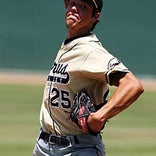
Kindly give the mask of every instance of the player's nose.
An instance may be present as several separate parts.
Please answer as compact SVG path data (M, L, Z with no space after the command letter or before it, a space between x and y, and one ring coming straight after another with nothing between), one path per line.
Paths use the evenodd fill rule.
M78 7L75 5L77 4L71 6L71 11L75 13L79 12L78 11Z

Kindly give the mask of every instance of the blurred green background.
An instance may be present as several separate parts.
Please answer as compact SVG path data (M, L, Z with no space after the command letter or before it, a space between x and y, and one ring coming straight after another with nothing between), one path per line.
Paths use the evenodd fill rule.
M49 69L62 42L66 36L66 29L64 21L64 9L63 0L4 0L0 0L0 71L5 71L18 69L24 72L28 70L34 72L47 72ZM155 51L156 43L156 22L155 18L156 12L156 0L104 0L104 8L102 12L102 18L95 31L97 35L106 49L116 56L136 74L156 77L156 55ZM41 104L44 85L12 84L0 84L0 155L10 156L27 156L32 155L32 150L40 127L39 122L39 113ZM156 152L156 107L155 103L156 99L156 91L146 91L138 101L131 107L109 122L102 134L106 145L107 156L155 156Z
M66 35L66 29L64 21L64 7L63 0L59 0L55 1L51 0L0 0L0 69L23 69L47 71L50 67L60 46ZM102 18L95 31L97 35L106 49L116 56L136 74L149 75L156 75L156 60L155 62L156 54L155 50L156 48L156 22L155 18L156 12L156 0L104 0L104 7L102 13Z

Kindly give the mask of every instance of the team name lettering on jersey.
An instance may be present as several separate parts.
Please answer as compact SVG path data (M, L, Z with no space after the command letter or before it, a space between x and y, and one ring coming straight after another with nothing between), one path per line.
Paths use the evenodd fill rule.
M51 106L57 108L61 107L65 109L69 109L71 108L70 93L68 90L60 89L62 88L57 88L57 86L49 87L51 88L50 91L50 98L49 96L50 100ZM53 66L52 67L49 75L47 81L49 81L53 83L56 83L65 85L69 83L70 79L69 72L67 70L68 64L66 64L54 62Z
M69 73L67 71L67 67L68 65L67 64L57 63L55 61L51 69L50 75L48 77L48 81L50 81L63 84L68 84L70 79Z

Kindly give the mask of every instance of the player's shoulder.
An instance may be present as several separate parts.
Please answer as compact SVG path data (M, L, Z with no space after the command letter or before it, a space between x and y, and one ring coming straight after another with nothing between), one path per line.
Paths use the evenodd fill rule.
M81 38L79 38L81 44L82 43L86 43L84 44L89 43L87 44L92 43L99 43L100 42L96 35L95 34L91 34L86 36L85 36Z
M97 38L95 34L92 34L87 36L80 38L79 37L78 46L82 47L80 48L88 49L88 51L92 51L94 49L101 49L102 48L103 50L103 47L101 43L98 38Z
M98 38L95 34L91 34L93 35L90 35L83 39L81 43L79 44L82 44L84 48L84 49L88 49L88 51L93 52L106 54L110 54L109 53L107 50L102 44Z

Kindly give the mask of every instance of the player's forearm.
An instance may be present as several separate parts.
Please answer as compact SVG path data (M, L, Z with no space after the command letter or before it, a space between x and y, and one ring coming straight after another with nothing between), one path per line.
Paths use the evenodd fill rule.
M89 119L90 125L90 127L94 129L94 131L100 129L100 128L103 124L104 123L109 119L120 113L122 111L131 105L140 95L143 91L143 88L139 81L132 75L131 74L127 74L127 75L125 78L121 79L118 87L111 98L110 99L106 105L105 105L99 110L94 114L91 115ZM94 125L93 123L94 121Z
M123 95L119 95L117 90L116 95L115 94L112 98L102 110L101 108L101 110L103 113L105 109L106 113L104 114L102 119L105 120L109 119L113 117L121 112L131 105L134 101L136 101L139 96L142 93L136 90L131 88L132 89L128 88L130 89L126 89L126 90L128 94L126 95L127 94Z
M124 77L126 78L121 79L119 85L117 89L110 100L108 102L100 111L99 109L99 113L103 115L101 118L104 121L111 118L127 108L128 107L135 101L137 100L137 99L143 91L143 88L139 81L131 74L128 74Z

